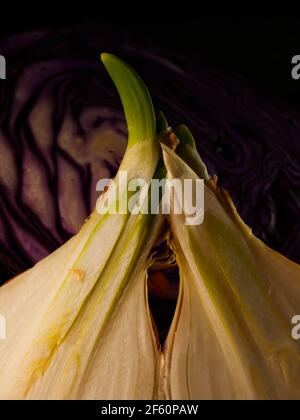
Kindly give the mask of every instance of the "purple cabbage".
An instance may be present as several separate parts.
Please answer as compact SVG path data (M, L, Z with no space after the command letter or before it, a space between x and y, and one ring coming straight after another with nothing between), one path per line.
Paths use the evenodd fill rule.
M7 80L0 83L0 252L3 262L16 273L31 266L57 248L78 230L93 207L97 198L95 186L100 177L112 177L116 172L126 147L126 128L120 102L113 86L101 65L98 54L103 51L113 52L126 60L136 68L148 86L158 110L162 110L172 125L185 123L194 134L198 148L211 174L217 174L220 182L230 193L243 219L264 242L294 260L300 263L300 119L298 113L238 77L211 70L153 47L146 47L130 37L119 44L117 36L107 30L85 29L69 29L22 34L8 39L0 45L0 53L7 57Z

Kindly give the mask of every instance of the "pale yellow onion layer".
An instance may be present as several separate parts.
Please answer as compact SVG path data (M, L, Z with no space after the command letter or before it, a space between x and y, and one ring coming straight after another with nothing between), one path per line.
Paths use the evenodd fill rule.
M167 360L169 360L169 397L175 399L187 398L198 399L288 399L300 398L300 344L291 337L291 318L300 311L300 267L270 249L255 237L239 217L228 195L218 188L215 181L211 180L206 183L205 192L205 219L203 224L198 226L186 226L184 215L171 214L171 228L174 235L174 247L181 274L181 299L174 323L167 341ZM163 145L164 161L171 179L196 179L197 175L172 151Z

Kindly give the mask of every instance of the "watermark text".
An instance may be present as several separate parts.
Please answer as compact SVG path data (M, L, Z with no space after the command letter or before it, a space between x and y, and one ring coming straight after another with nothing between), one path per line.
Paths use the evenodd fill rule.
M204 217L204 180L200 179L152 179L149 183L142 179L134 179L128 180L128 176L126 171L119 171L117 181L109 179L102 179L97 183L96 190L103 193L97 201L96 208L99 214L131 214L135 215L140 214L161 214L165 215L174 214L185 215L185 223L188 225L199 225L203 223Z
M294 325L295 325L292 329L292 338L297 341L298 340L300 340L300 315L295 315L292 319L291 323Z
M0 340L6 340L6 320L4 316L0 315Z
M4 56L2 55L0 55L0 79L6 79L6 60Z

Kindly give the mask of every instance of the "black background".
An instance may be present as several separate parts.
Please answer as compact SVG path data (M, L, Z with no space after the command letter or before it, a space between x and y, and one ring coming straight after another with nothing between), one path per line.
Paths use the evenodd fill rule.
M0 9L1 14L0 27L0 38L28 30L70 26L81 27L109 27L118 31L121 43L125 32L142 39L145 44L157 45L197 61L204 62L213 68L237 73L244 76L257 86L262 88L300 110L300 81L293 80L291 76L291 58L300 52L300 18L297 12L289 15L258 15L254 14L234 15L227 14L221 15L201 13L198 9L192 10L187 1L181 7L173 5L171 9L149 3L141 2L135 8L121 7L116 2L114 11L106 12L102 3L94 4L83 2L79 6L69 3L39 3L39 7L33 6L26 2L6 10L8 1Z

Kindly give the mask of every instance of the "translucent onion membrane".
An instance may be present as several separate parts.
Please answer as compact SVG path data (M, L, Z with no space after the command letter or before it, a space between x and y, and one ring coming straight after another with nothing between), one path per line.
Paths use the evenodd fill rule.
M165 112L172 127L182 122L188 125L194 134L198 148L211 174L217 174L222 185L227 188L242 218L264 242L296 261L300 261L299 191L300 187L300 115L236 77L209 70L184 59L144 45L134 38L122 39L122 46L117 34L107 30L91 29L68 29L22 34L12 37L1 44L1 53L7 57L8 78L0 87L0 248L3 262L10 265L11 272L17 273L31 266L57 248L79 230L83 222L94 207L97 195L95 188L98 178L114 176L126 149L127 133L120 101L103 69L96 63L99 50L112 51L132 64L147 83L155 103Z

